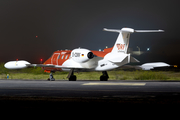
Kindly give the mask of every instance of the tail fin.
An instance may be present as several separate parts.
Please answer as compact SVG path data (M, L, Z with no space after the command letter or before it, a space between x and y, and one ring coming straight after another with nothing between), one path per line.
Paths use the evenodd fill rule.
M122 28L121 30L109 29L104 28L104 31L117 32L119 33L119 35L117 39L111 52L114 53L119 53L119 52L127 54L127 51L129 44L130 33L134 33L134 29L128 28Z
M130 34L136 32L165 32L162 30L135 30L131 28L123 28L120 30L112 29L108 29L104 28L103 30L105 31L114 32L118 32L119 34L118 38L117 39L111 52L114 53L123 53L127 54L127 52L129 44Z

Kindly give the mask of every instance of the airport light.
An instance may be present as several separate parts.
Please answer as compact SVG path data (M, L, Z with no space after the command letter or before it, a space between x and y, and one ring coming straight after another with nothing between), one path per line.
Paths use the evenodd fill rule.
M40 62L42 64L43 59L41 57Z
M137 47L139 51L139 56L141 54L140 49L141 48L137 46Z

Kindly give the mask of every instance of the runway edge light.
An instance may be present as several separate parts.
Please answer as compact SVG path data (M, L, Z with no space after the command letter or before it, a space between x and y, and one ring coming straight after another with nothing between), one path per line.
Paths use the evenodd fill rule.
M173 66L176 68L179 66L175 65Z

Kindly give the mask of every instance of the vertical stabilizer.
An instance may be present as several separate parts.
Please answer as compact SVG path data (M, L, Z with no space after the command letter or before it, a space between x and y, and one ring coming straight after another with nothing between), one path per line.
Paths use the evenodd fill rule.
M118 38L117 39L111 52L114 53L122 53L127 54L127 52L129 44L130 34L136 32L164 32L164 30L135 30L131 28L123 28L120 30L112 29L108 29L104 28L104 31L114 32L118 32L119 34Z
M123 53L127 54L128 47L129 45L130 33L134 33L134 29L128 28L122 28L121 30L109 29L104 29L104 31L117 32L119 33L119 35L117 39L111 52L114 53Z
M111 52L107 54L104 58L114 63L121 63L125 64L131 62L138 62L135 58L131 58L129 53L128 55L127 52L129 44L130 34L136 32L164 32L164 30L135 30L131 28L123 28L120 30L112 29L108 29L104 28L104 31L115 32L119 33L119 35L115 43Z

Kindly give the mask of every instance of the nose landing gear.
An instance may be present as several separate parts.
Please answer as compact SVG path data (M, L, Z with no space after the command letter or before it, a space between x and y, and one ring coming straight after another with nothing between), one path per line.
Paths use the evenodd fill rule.
M49 78L47 79L50 81L55 81L55 77L54 79L53 75L51 71Z
M74 76L74 69L71 69L67 77L69 80L70 81L76 81L77 78L75 74ZM100 76L100 81L108 81L109 76L108 75L107 71L103 71L102 74L104 74ZM50 81L55 81L55 77L54 79L53 75L51 71L49 78L47 79Z

